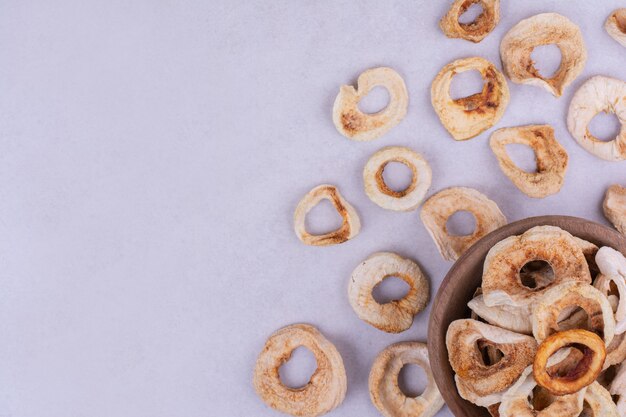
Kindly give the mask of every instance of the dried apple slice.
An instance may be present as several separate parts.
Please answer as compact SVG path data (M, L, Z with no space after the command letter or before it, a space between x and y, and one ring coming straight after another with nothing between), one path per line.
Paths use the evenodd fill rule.
M554 333L562 330L559 323L559 318L564 311L569 311L579 308L585 311L588 319L584 325L592 332L601 335L606 346L609 346L615 335L615 322L612 309L607 297L591 285L576 281L567 281L549 289L534 303L532 319L534 336L537 341L541 342Z
M613 184L607 190L603 204L603 209L605 216L615 227L619 231L626 236L626 188L616 184Z
M322 335L315 327L305 324L294 324L280 329L270 336L258 358L255 366L253 383L257 393L267 405L279 411L297 416L315 417L325 414L338 406L344 399L347 388L347 380L344 365L341 357L335 346ZM295 349L301 346L308 348L314 354L317 364L317 368L307 384L301 388L291 388L284 385L281 381L279 375L279 367L288 360Z
M416 209L422 201L431 184L432 174L430 166L426 160L418 153L406 147L393 146L384 148L375 153L366 163L363 173L366 194L375 203L383 208L396 211L408 211ZM401 191L395 191L389 188L382 177L386 165L391 162L398 162L403 164L411 170L412 174L411 184L405 189Z
M564 89L583 71L587 58L587 54L583 38L578 26L565 17L556 13L542 13L523 20L510 29L503 39L500 46L500 53L505 74L515 83L533 85L542 87L557 97L561 96ZM550 44L556 44L561 52L561 64L558 70L549 78L543 77L534 66L531 54L535 47Z
M504 76L491 62L479 57L472 57L454 61L442 68L434 80L431 87L431 102L442 124L455 140L466 140L478 135L498 122L504 113L509 101L509 90ZM485 81L482 91L467 97L452 99L450 95L450 87L453 78L456 74L471 70L478 70Z
M392 345L383 350L376 358L369 375L369 388L371 401L384 416L391 417L432 417L442 408L445 403L434 380L429 361L427 348L425 344L417 342L400 342ZM416 397L408 397L400 389L398 383L398 376L401 370L407 363L417 365L423 369L429 381L424 392Z
M553 394L561 396L576 393L593 383L602 371L606 354L605 342L594 333L583 329L573 329L552 334L539 345L533 364L533 376L538 384ZM549 372L548 359L563 347L579 347L583 355L580 361L571 369L563 375Z
M446 341L450 363L458 378L475 393L480 396L485 396L501 392L511 386L519 377L526 366L531 364L537 348L536 341L531 337L506 330L471 319L461 319L452 322L447 330ZM480 341L491 344L502 352L503 356L496 366L486 365L477 346Z
M621 80L602 76L595 76L586 81L578 90L573 97L568 110L567 123L568 129L573 137L585 150L602 159L610 161L619 161L626 160L626 82ZM602 141L591 134L588 127L593 118L600 112L612 113L616 115L621 124L621 129L619 133L612 141Z
M491 248L484 261L482 288L486 305L490 306L503 305L528 306L537 300L544 293L553 287L567 281L581 282L587 284L592 283L589 268L581 247L571 234L557 227L551 226L537 226L518 236L511 236L499 242ZM542 287L537 286L531 287L525 285L520 278L520 272L527 263L540 260L547 262L553 270L554 278Z
M336 187L332 185L324 184L316 187L306 194L299 203L294 214L294 225L295 233L302 242L308 245L321 246L325 246L343 243L357 235L360 230L360 220L357 212L341 195ZM315 235L311 234L306 230L305 219L308 212L319 203L322 199L326 199L330 201L343 219L342 224L338 229L332 232L319 235Z
M420 215L421 219L444 259L449 260L455 260L478 240L490 232L506 224L506 219L495 202L476 190L464 187L453 187L441 191L431 197L424 203ZM454 236L449 234L446 225L448 218L458 211L468 211L476 218L475 230L470 235L462 236Z
M416 263L389 252L380 252L372 255L364 261L353 271L348 288L349 301L353 309L361 319L380 330L391 333L398 333L406 330L411 326L414 316L425 308L428 302L430 289L428 280ZM380 304L374 299L372 292L376 286L386 278L392 276L399 277L409 285L409 291L402 299Z
M490 147L497 158L502 171L520 191L533 198L542 198L557 193L562 187L568 164L568 155L566 151L554 137L554 129L548 125L531 125L525 126L499 129L492 134L490 140ZM533 149L536 158L537 172L529 173L516 166L507 153L506 148L508 144L523 144Z
M496 26L500 19L500 0L455 0L447 13L440 21L439 25L445 35L450 38L460 38L477 43L484 39ZM483 9L481 14L473 21L469 23L462 23L458 20L467 10L472 4L479 4Z
M349 85L342 85L333 107L333 121L338 131L347 138L358 141L370 141L382 136L398 124L405 117L408 106L408 94L403 78L391 68L383 67L366 70L357 79L357 89ZM373 88L379 86L384 87L389 92L389 104L382 110L373 114L364 113L358 107L359 101L369 93Z
M605 23L605 28L608 34L619 43L626 48L626 8L615 9L607 19Z

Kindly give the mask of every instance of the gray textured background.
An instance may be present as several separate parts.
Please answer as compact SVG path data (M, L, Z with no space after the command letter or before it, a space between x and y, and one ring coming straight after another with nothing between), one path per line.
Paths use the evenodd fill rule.
M605 223L600 208L604 190L612 182L626 182L626 165L601 161L587 153L572 140L565 127L566 109L577 86L595 73L626 79L626 51L603 31L604 19L621 1L503 1L501 23L481 44L445 38L436 25L451 1L130 1L3 1L0 14L0 417L275 416L255 395L250 382L254 361L267 336L282 325L306 321L319 327L336 345L344 358L349 384L346 400L332 416L378 416L368 397L367 378L372 359L383 347L400 340L424 340L429 309L418 315L412 329L400 335L387 335L361 322L349 307L346 288L351 270L372 251L391 250L418 260L435 290L451 264L442 260L415 212L395 213L378 208L364 194L360 170L370 155L385 145L407 145L426 156L433 169L432 193L448 186L473 186L494 199L511 221L540 214L570 214ZM539 201L524 196L502 175L487 145L489 132L463 143L453 141L439 123L430 103L430 82L441 67L456 58L481 55L500 66L498 48L504 33L519 20L543 11L559 11L581 26L590 57L583 73L559 100L540 89L509 83L512 101L498 127L550 122L571 158L565 185L559 194ZM411 99L407 118L387 135L371 143L354 143L337 134L329 113L340 84L354 82L361 70L382 65L394 67L405 79ZM303 246L292 231L292 213L299 199L313 186L325 182L336 184L361 215L363 230L354 240L340 246L321 248ZM333 224L326 206L311 215L317 229ZM310 362L300 353L289 377L297 381ZM384 95L374 92L365 108L380 106ZM391 183L402 182L401 172L393 170ZM607 121L604 131L616 128Z

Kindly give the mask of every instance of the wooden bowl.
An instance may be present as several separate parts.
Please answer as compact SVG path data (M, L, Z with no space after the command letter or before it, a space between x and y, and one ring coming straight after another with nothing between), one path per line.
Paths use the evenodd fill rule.
M489 234L476 243L456 261L444 279L436 295L429 322L428 337L428 348L430 362L436 383L447 405L456 417L490 417L488 411L461 398L456 388L453 371L449 362L445 339L448 326L454 320L471 317L467 303L472 297L477 287L481 285L484 258L490 249L498 242L509 236L518 235L533 227L541 225L550 225L559 227L576 236L600 246L609 246L626 254L626 237L611 228L580 218L565 216L541 216L526 219L511 223Z

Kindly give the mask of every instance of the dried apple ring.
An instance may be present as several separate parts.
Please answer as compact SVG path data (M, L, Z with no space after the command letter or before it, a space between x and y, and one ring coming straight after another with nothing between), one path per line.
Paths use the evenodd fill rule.
M369 377L370 399L375 406L385 417L432 417L443 407L444 401L438 389L431 371L426 344L417 342L402 342L391 345L379 353L372 366ZM428 384L424 392L416 397L408 397L400 389L398 383L398 375L405 364L412 364L417 365L423 369L428 379Z
M605 23L605 28L608 34L619 43L626 48L626 8L615 9L607 19Z
M540 410L536 410L533 404L530 403L529 398L537 384L532 374L532 366L528 366L524 371L522 375L512 387L503 395L503 399L499 409L500 417L579 417L583 409L583 405L585 390L581 390L573 394L553 397L552 402L547 407Z
M448 12L440 21L439 25L445 35L449 38L460 38L477 43L484 39L498 24L500 17L500 0L455 0ZM467 10L472 4L479 4L483 10L481 14L471 23L460 23L459 19Z
M357 89L350 85L341 86L340 91L335 100L333 108L333 122L339 132L347 138L358 141L370 141L382 136L398 124L405 117L408 106L408 94L403 78L391 68L383 67L366 70L357 79ZM374 88L379 86L383 87L389 92L389 104L381 111L371 114L363 113L358 107L358 102Z
M484 396L481 396L475 393L471 384L466 383L456 375L455 376L456 385L460 396L466 400L480 406L489 408L492 415L498 412L498 407L500 404L507 389L502 391ZM551 357L548 363L548 366L558 366L562 363L568 362L570 353L576 351L570 348L566 348L561 350ZM492 361L490 365L491 366L495 365L498 361ZM536 398L533 398L533 404L536 404Z
M371 200L382 208L397 211L408 211L416 209L422 201L431 184L432 174L430 166L426 160L418 153L406 147L387 147L380 150L370 157L364 168L363 176L366 193ZM411 184L405 189L401 191L395 191L389 188L382 177L386 165L391 162L399 162L408 167L412 172Z
M336 187L332 185L324 184L316 187L306 194L299 203L294 214L294 225L295 233L302 242L308 245L321 246L325 246L343 243L357 235L360 230L360 221L357 211L341 195ZM330 201L343 219L342 224L337 230L327 233L319 235L312 235L306 230L305 219L308 212L319 203L322 199L326 199Z
M564 179L568 164L568 155L566 151L554 137L554 129L548 125L530 125L518 127L499 129L492 134L490 140L490 147L497 158L502 171L520 191L532 198L542 198L556 193L561 189ZM537 168L537 172L527 172L519 168L511 159L506 150L506 145L511 144L525 144L534 150Z
M455 381L459 395L466 400L483 407L490 407L501 402L505 390L486 395L480 395L474 391L474 388L471 383L466 382L457 375L455 375ZM504 356L502 352L498 349L496 345L486 340L479 340L476 345L479 350L482 357L482 362L489 367L497 365Z
M573 97L568 110L567 123L568 129L573 137L585 150L602 159L610 161L617 161L626 160L626 82L613 78L601 76L595 76L586 81L578 90ZM612 113L616 115L621 124L620 132L612 141L602 141L591 134L588 127L593 118L600 112Z
M461 319L452 322L448 328L446 336L446 344L450 363L458 378L476 394L480 396L485 396L501 392L513 384L527 366L531 364L537 347L536 342L532 337L526 336L470 319ZM478 341L491 344L502 352L503 356L499 361L496 366L486 365L477 346Z
M618 231L625 235L626 235L626 188L620 186L620 185L615 184L610 186L607 190L603 204L603 209L605 216L615 227Z
M534 85L542 87L557 97L561 96L564 88L572 82L582 71L586 62L587 54L583 38L579 27L563 16L556 13L542 13L523 20L510 29L503 39L500 46L500 53L505 73L514 83ZM531 54L535 47L549 44L556 44L560 49L562 58L560 67L551 78L543 77L534 66Z
M615 335L615 323L611 306L607 298L598 290L592 286L582 282L568 281L552 287L541 296L534 304L532 320L533 326L533 334L536 340L541 342L552 334L561 330L559 326L559 317L562 312L579 308L585 311L588 318L587 327L593 332L600 335L605 340L605 345L609 346Z
M411 260L403 258L393 253L387 252L380 252L372 255L360 264L353 272L349 284L348 293L350 304L359 317L369 324L383 331L390 333L398 333L406 330L411 326L414 316L425 308L429 300L430 285L427 279L417 264ZM386 278L394 275L405 281L410 287L409 291L402 299L380 304L374 299L372 292L375 287Z
M533 376L537 383L555 395L565 395L577 392L594 382L602 371L606 355L605 342L594 333L583 329L573 329L553 334L541 343L536 353L533 365ZM547 368L548 358L563 347L580 347L583 357L576 367L564 375L550 374Z
M423 223L436 245L443 258L447 260L456 260L472 245L481 238L492 231L501 227L507 223L505 216L500 210L495 202L491 200L477 190L464 187L452 187L441 191L429 198L423 205L420 216ZM476 227L472 234L463 236L454 236L449 234L446 225L448 218L458 211L468 211L473 215L476 221Z
M337 407L344 399L347 388L347 380L343 362L341 357L335 346L322 335L315 327L305 324L293 324L280 329L271 335L258 357L255 368L253 382L256 392L267 405L279 411L296 416L308 416L313 417L322 415ZM317 363L317 367L306 386L299 388L289 388L282 383L279 376L279 367L288 360L295 349L302 346L308 348L315 356Z
M483 58L477 57L472 57L453 61L447 65L438 73L431 86L431 102L442 124L455 140L466 140L478 135L498 122L504 113L509 101L509 89L503 74L490 62ZM450 95L450 87L454 75L471 70L478 70L485 81L482 91L467 97L456 99L452 99Z
M483 271L483 285L484 300L487 306L504 305L526 306L530 304L548 289L565 281L579 281L585 283L591 283L591 278L587 262L581 249L571 234L557 227L549 226L537 226L518 236L511 236L499 242L491 248L485 259ZM520 278L520 272L527 263L538 260L545 261L550 265L554 273L554 278L547 286L530 288L524 285Z
M620 417L624 414L619 414L616 405L613 401L609 392L601 385L597 382L594 382L589 385L585 393L583 410L584 415L603 417Z

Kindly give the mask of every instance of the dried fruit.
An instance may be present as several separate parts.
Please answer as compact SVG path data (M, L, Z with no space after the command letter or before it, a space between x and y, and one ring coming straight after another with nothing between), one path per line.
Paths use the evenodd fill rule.
M479 295L468 302L468 306L476 315L485 320L490 324L519 333L526 334L532 334L532 327L530 310L530 306L524 306L522 307L509 305L487 306L482 295Z
M484 39L495 27L498 23L500 18L500 0L455 0L447 13L440 21L439 25L446 36L450 38L460 38L477 43ZM467 10L472 4L478 4L482 7L483 11L473 22L467 23L460 23L459 19Z
M564 282L569 281L591 283L591 278L587 262L580 247L571 234L557 227L549 226L537 226L518 236L512 236L499 242L491 248L485 259L483 271L483 287L484 300L487 306L505 305L526 306L530 305L549 289ZM537 286L531 287L524 285L520 277L520 272L527 263L540 260L547 262L553 270L554 279L543 287Z
M620 334L626 332L626 282L624 278L619 276L613 276L609 277L601 274L596 279L594 283L594 287L601 291L608 299L611 285L612 282L616 286L619 293L619 297L617 301L618 305L615 309L615 319L616 325L615 330L615 334Z
M619 416L623 416L626 415L626 365L622 364L619 368L617 373L611 384L610 389L610 394L619 396L617 403L617 408Z
M606 349L606 357L604 367L604 371L615 365L620 364L626 360L626 333L616 334L611 342ZM609 301L614 311L617 308L618 300L615 295L609 295ZM586 313L585 316L585 321L574 327L583 327L586 323Z
M387 147L380 150L370 157L364 168L363 176L366 193L371 200L382 208L398 211L408 211L416 209L423 199L431 184L432 172L429 164L420 154L406 147ZM402 191L395 191L389 188L382 177L386 165L391 162L398 162L407 166L412 172L412 180L410 185Z
M267 405L279 411L296 416L306 416L313 417L322 415L337 407L344 399L347 387L347 379L342 359L335 346L322 335L315 327L305 324L294 324L280 329L271 335L258 357L255 368L253 382L256 392ZM288 360L295 349L301 346L308 348L314 355L317 362L317 368L307 384L300 388L290 388L282 384L279 375L279 367Z
M411 326L414 316L425 308L429 299L429 283L417 264L411 260L403 258L393 253L387 252L380 252L372 255L364 261L353 271L349 285L348 292L350 304L359 317L372 326L389 333L398 333L406 330ZM398 277L406 282L410 288L408 292L402 299L380 304L374 299L372 292L375 287L386 278L393 276Z
M308 245L321 246L327 246L342 243L350 239L358 234L360 230L360 220L356 211L341 195L336 187L332 185L324 184L314 188L302 198L297 207L294 214L294 223L295 233L302 242ZM342 224L338 229L332 232L319 235L312 235L306 230L305 219L308 212L319 203L322 199L326 199L330 201L343 219Z
M476 405L483 407L489 407L500 403L503 395L506 390L490 394L484 395L480 395L475 392L474 391L470 383L467 383L462 379L455 375L455 381L459 395L464 399Z
M576 141L587 151L600 158L610 161L617 161L626 160L626 82L613 78L601 76L595 76L586 81L578 90L573 97L568 110L567 123L568 129ZM591 134L588 127L592 119L600 112L612 113L616 115L622 126L620 133L612 141L602 141Z
M594 382L589 385L585 393L583 415L610 417L620 417L624 415L619 413L615 403L613 401L609 392L597 382Z
M601 247L596 256L596 261L600 269L601 273L596 279L594 286L599 290L608 298L610 297L611 287L611 283L613 283L618 294L617 301L617 305L614 309L616 322L615 333L620 334L626 332L626 258L619 252L609 247Z
M607 19L605 23L605 29L609 35L623 46L626 47L626 8L615 9Z
M555 13L542 13L523 20L510 29L503 39L500 46L500 53L505 74L515 83L534 85L542 87L557 97L561 96L564 88L572 82L582 71L586 62L587 54L583 38L578 26L565 17ZM561 65L552 77L548 78L542 76L535 67L531 55L533 49L540 45L556 44L561 52Z
M602 336L606 345L609 346L615 334L615 323L611 306L608 300L602 293L592 286L579 281L567 281L559 285L551 287L534 303L532 320L534 337L541 343L552 334L561 330L559 319L562 312L573 311L577 308L583 309L588 318L586 324L589 330Z
M573 394L553 397L553 402L545 408L534 409L535 407L529 400L537 384L532 374L532 366L528 366L524 371L522 375L517 381L503 396L503 400L500 406L499 411L501 417L578 417L582 411L585 389Z
M371 401L380 412L386 417L432 417L443 407L444 403L433 377L428 357L428 351L425 344L416 342L402 342L391 345L378 354L374 362L369 377L369 387ZM405 364L412 364L420 366L424 371L428 379L428 384L424 392L416 397L407 397L398 386L398 375Z
M560 190L563 183L568 163L568 155L566 151L554 137L554 129L548 125L531 125L511 128L503 128L496 131L491 135L490 146L497 158L501 169L517 188L527 195L534 198L542 198L556 193ZM519 168L511 159L507 152L505 147L510 144L521 144L526 145L533 149L536 158L537 172L529 173Z
M334 103L333 110L333 121L338 131L347 138L358 141L370 141L382 136L398 124L405 117L408 106L408 95L404 81L400 75L391 68L381 67L367 70L358 77L356 90L352 85L342 85ZM379 86L384 87L389 92L389 103L383 110L372 114L363 113L358 107L358 102L374 88Z
M489 199L483 194L474 189L462 187L453 187L441 191L428 199L423 205L420 216L424 225L437 246L443 258L447 260L455 260L478 240L490 232L506 224L506 219L495 202ZM448 218L458 211L468 211L473 215L476 221L476 227L472 234L463 236L453 236L448 233L446 225Z
M431 102L442 124L455 140L469 139L479 134L492 126L500 120L509 102L509 89L504 77L491 62L479 57L472 57L454 61L447 65L438 73L431 86ZM478 70L485 81L482 91L467 97L456 99L450 98L450 86L454 75L471 70Z
M607 190L603 204L603 209L605 217L614 225L617 230L626 236L626 188L620 186L620 185L615 184L610 186Z
M618 251L609 247L601 247L596 254L596 261L601 273L610 277L618 276L626 280L626 258Z
M594 333L581 329L574 329L555 333L543 341L539 346L533 364L533 376L537 383L555 395L565 395L575 393L593 383L602 371L606 354L604 341ZM583 356L576 366L564 375L548 373L548 360L556 351L569 346L579 346Z
M536 349L536 341L531 337L516 333L470 319L460 319L452 322L447 330L446 341L449 359L458 379L462 381L466 388L480 396L485 396L501 392L509 387L520 375L526 366L532 362ZM486 365L477 346L479 342L491 344L502 352L503 356L495 367Z

